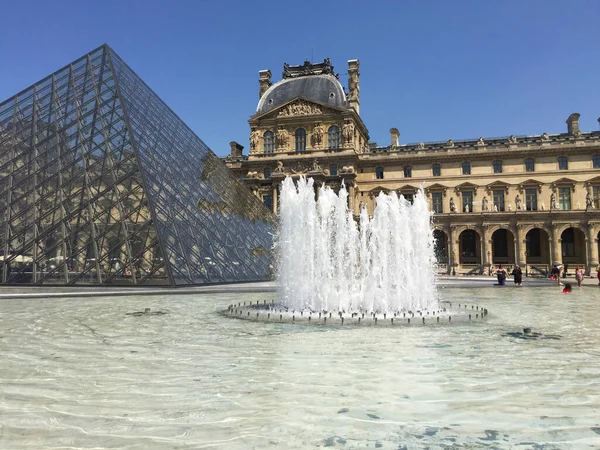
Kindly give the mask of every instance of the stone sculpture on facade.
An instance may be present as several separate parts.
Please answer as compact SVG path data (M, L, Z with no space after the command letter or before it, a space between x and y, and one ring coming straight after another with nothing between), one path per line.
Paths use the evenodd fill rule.
M305 115L314 115L322 113L321 107L317 105L304 102L300 101L289 104L283 107L278 113L277 117L285 117Z
M350 144L352 143L354 136L354 124L350 121L346 121L343 126L342 131L343 138L345 143Z
M449 139L446 144L446 146L451 148L454 147L454 143L452 139Z
M586 204L586 210L590 209L594 209L594 206L590 192L588 191L586 194L585 200Z
M419 148L417 149L424 149L425 147L425 146L424 142L419 142L417 147Z
M251 150L255 150L258 145L260 141L260 133L255 129L257 128L253 128L250 134L250 139L249 137L250 142L250 146Z
M276 133L276 137L277 147L283 149L287 148L288 143L289 139L289 134L287 130L283 127L280 127Z
M309 171L314 172L322 172L322 169L320 165L319 164L317 159L314 159L312 163L311 170Z
M549 136L548 133L543 133L541 136L542 141L547 141L549 140Z
M282 161L277 161L277 167L275 168L273 172L276 173L280 174L284 173L284 165Z
M466 204L464 208L464 212L469 213L470 211L470 209L468 204Z
M477 145L485 145L485 143L483 137L480 137L478 140Z
M556 197L554 193L552 193L550 199L550 209L553 210L557 209Z
M452 212L456 212L456 207L453 199L451 196L449 203L450 207L450 211Z
M508 138L508 142L512 144L513 144L517 143L517 139L516 136L512 135Z
M317 148L321 147L323 141L323 137L325 130L323 124L322 126L320 122L317 122L312 131L312 147Z
M360 94L359 93L359 86L358 79L359 75L358 71L354 71L349 74L349 76L348 85L350 97L350 99L358 99Z
M516 208L517 210L521 210L522 208L522 201L518 193L515 199Z
M486 196L484 196L482 200L482 211L488 211L488 201Z

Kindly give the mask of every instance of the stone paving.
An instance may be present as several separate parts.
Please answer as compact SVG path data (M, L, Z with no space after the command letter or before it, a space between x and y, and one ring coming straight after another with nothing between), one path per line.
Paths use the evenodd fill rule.
M275 281L263 282L207 285L209 286L187 286L178 288L164 287L137 287L79 286L0 286L0 299L29 298L54 298L77 297L142 295L189 294L205 294L235 292L276 292ZM438 277L438 284L447 287L492 287L497 283L495 276L448 276L444 275ZM556 282L543 278L524 278L522 287L539 287L556 285ZM598 287L598 281L596 277L585 277L583 285L587 287ZM566 282L576 285L576 279L572 276L566 277ZM514 285L510 277L505 283L509 286Z

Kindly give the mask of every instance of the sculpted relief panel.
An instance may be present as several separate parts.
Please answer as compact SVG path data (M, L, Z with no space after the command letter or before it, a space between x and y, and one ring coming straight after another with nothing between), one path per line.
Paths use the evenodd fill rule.
M307 115L314 115L322 113L321 107L317 105L308 103L307 102L299 101L287 105L280 110L277 117L285 117Z

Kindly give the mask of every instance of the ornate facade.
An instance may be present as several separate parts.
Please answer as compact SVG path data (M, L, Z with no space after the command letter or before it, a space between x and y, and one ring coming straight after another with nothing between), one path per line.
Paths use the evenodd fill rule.
M226 159L227 164L270 209L277 211L278 184L286 176L308 175L335 188L344 182L350 192L350 206L357 215L363 206L372 213L378 193L395 191L410 200L420 186L424 187L434 213L436 248L441 270L450 273L486 273L495 264L522 265L528 272L542 274L555 262L574 267L579 264L592 273L599 263L600 213L600 132L582 132L579 128L579 113L571 114L566 121L567 129L565 133L518 136L410 144L400 144L400 132L395 128L390 129L390 145L381 146L369 141L368 130L359 115L359 60L348 61L348 93L341 85L327 58L322 64L284 65L282 80L273 85L270 70L261 71L259 79L259 102L256 113L250 118L250 151L247 156L242 153L243 147L235 142L231 142L231 153Z

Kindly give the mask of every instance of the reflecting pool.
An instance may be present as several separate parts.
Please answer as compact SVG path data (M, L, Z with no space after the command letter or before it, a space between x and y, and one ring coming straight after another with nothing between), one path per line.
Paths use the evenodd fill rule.
M487 307L490 314L484 322L438 326L368 327L331 327L257 323L223 317L217 312L242 299L255 302L273 298L273 293L148 296L0 301L0 448L75 448L84 447L146 449L160 448L289 449L337 448L341 449L482 448L598 448L600 444L600 288L585 286L566 295L556 288L446 288L440 295L448 301L468 301ZM127 315L146 308L167 313L162 315ZM519 334L525 326L542 336L525 338Z

